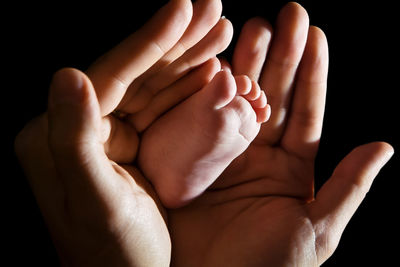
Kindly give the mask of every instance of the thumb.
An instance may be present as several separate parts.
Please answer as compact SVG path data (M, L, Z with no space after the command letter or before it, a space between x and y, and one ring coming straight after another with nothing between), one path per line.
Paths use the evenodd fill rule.
M70 68L65 68L55 73L50 88L48 108L49 122L49 144L53 152L58 152L75 154L83 151L76 151L84 149L91 144L99 142L98 136L101 119L99 111L99 106L96 99L92 85L86 76L78 70Z
M340 238L347 224L365 197L371 186L374 179L393 154L394 150L389 144L381 142L376 142L361 146L356 148L343 159L336 168L330 179L325 183L316 196L315 200L311 205L311 217L316 229L317 254L319 247L320 252L319 258L327 259L331 255L338 245Z
M77 190L86 190L82 194L87 194L87 190L91 190L104 184L104 179L101 178L107 175L107 167L111 168L107 158L104 152L104 148L100 138L101 118L99 104L93 87L86 75L78 70L70 68L66 68L59 71L54 75L50 88L48 111L48 115L49 131L48 136L49 148L52 154L57 171L64 184L66 190L78 194ZM98 168L102 168L101 173Z

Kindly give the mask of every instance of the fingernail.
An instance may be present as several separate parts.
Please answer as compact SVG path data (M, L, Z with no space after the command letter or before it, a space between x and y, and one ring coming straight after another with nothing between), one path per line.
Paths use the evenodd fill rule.
M81 102L84 96L83 91L83 86L84 82L81 73L75 69L67 68L59 71L54 74L51 84L50 88L49 105L66 104L75 104Z

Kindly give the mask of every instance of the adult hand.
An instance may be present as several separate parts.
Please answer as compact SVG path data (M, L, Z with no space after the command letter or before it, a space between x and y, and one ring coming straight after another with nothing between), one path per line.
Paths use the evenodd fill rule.
M307 13L299 4L289 3L280 11L271 44L272 29L268 23L258 18L250 20L244 27L235 50L231 69L235 75L245 74L258 81L266 93L272 109L270 121L262 126L260 133L244 154L235 160L207 192L188 206L181 209L169 211L169 225L173 247L172 260L174 266L318 266L331 256L337 246L344 228L360 204L379 171L391 157L393 150L389 144L378 142L357 147L340 162L330 178L315 196L314 191L314 162L321 133L325 101L328 66L328 48L325 34L317 27L310 27Z
M145 128L160 114L181 100L188 92L183 92L182 81L191 81L192 89L201 88L220 67L215 55L226 47L230 40L231 26L227 20L220 20L221 4L219 0L198 0L193 6L189 0L172 0L165 6L142 28L90 67L86 74L74 69L63 69L55 74L51 85L48 111L28 124L16 139L16 153L28 178L63 264L71 266L169 266L171 245L165 218L166 214L150 185L133 165L125 164L133 161L138 146L137 131ZM110 114L116 107L129 115L128 119L121 121ZM195 66L201 66L196 70L189 72ZM157 105L148 105L155 101Z

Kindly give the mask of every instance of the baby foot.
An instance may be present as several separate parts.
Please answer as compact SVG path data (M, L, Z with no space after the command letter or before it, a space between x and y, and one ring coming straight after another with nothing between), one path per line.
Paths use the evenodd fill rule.
M261 124L268 120L270 110L264 91L260 89L257 83L253 82L246 76L233 77L231 73L226 71L218 72L211 82L179 105L168 112L147 129L143 135L138 158L139 164L144 174L152 183L158 195L165 206L171 208L175 208L185 205L205 191L218 177L229 164L244 151L258 134Z

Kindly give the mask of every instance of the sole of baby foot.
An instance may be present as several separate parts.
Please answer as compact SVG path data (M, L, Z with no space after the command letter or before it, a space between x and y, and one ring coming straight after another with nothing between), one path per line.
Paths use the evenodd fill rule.
M264 120L267 108L265 93L245 76L235 78L228 70L217 73L211 82L180 104L172 109L149 127L143 134L138 160L140 166L144 174L152 183L162 203L169 208L176 208L186 205L204 192L220 175L236 157L243 153L258 133L261 125L259 119Z

